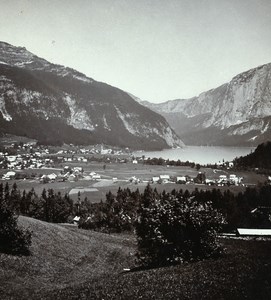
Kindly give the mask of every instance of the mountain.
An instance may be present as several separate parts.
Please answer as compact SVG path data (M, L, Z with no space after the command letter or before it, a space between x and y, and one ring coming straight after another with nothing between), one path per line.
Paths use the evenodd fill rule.
M245 156L241 157L235 159L235 167L244 169L245 168L258 168L267 170L271 170L271 155L270 157L271 149L271 141L267 141L267 142L260 144L255 150L255 151Z
M0 133L7 133L30 137L45 143L62 143L87 144L102 143L124 147L130 147L136 149L159 149L182 146L182 142L163 117L135 101L128 93L104 83L96 81L73 69L51 63L31 53L22 47L16 47L0 41Z
M255 146L267 140L271 140L271 64L266 64L250 70L249 70L234 77L231 81L216 88L200 94L199 96L188 99L181 99L173 100L158 104L141 101L140 103L163 115L181 138L185 144L196 145L228 145L235 146L246 145Z

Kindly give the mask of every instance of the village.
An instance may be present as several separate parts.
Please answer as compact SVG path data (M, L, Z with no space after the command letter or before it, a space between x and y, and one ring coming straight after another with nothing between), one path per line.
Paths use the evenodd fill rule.
M74 203L80 204L81 200L86 199L92 203L98 203L105 200L108 192L117 193L118 189L127 187L132 190L139 189L142 193L148 184L160 192L182 189L191 192L197 189L207 191L215 188L224 190L229 189L236 194L243 191L248 187L255 186L260 183L271 182L271 177L258 174L254 172L236 171L232 162L224 162L215 167L203 166L193 163L174 163L166 164L166 160L158 159L158 164L143 156L136 158L129 149L116 149L103 145L98 145L86 147L70 145L63 147L39 146L34 143L19 144L12 144L0 151L0 183L16 184L21 191L34 189L37 194L41 194L44 189L51 189L64 195L67 194ZM76 215L72 222L76 223L81 219ZM238 235L244 235L241 231ZM257 207L254 209L262 209Z
M142 176L137 176L132 173L131 176L121 176L120 179L106 171L107 165L120 164L130 164L136 170L138 165L144 165L144 158L140 157L135 158L128 150L106 148L102 145L90 148L74 147L69 147L69 149L61 149L57 151L53 148L37 146L33 143L18 145L11 144L9 148L13 150L13 155L9 154L10 151L4 153L0 151L0 158L1 180L27 180L25 179L35 180L43 184L55 182L76 182L81 180L98 181L105 181L112 180L113 182L122 181L137 184L143 183L158 184L174 183L179 184L203 184L211 186L227 186L236 185L234 186L244 185L243 177L228 173L224 174L219 174L219 170L213 170L211 178L207 176L205 171L201 172L193 172L193 176L177 172L166 174L156 174L150 177L148 173ZM100 174L90 169L93 162L97 162L102 165L103 174ZM233 166L228 163L227 165ZM165 166L169 169L169 166Z

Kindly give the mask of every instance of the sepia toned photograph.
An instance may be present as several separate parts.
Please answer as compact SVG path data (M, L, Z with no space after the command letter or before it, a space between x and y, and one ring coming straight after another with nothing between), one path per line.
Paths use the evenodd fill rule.
M0 300L67 300L71 299L124 300L128 299L195 300L239 299L260 300L271 299L271 0L0 0Z

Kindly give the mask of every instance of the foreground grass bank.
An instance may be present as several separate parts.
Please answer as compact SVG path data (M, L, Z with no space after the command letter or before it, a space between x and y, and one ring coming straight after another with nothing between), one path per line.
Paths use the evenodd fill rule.
M265 299L271 299L271 241L220 239L225 250L225 254L220 258L215 260L207 260L193 263L148 270L141 270L125 273L123 269L134 265L134 254L136 250L136 242L133 235L110 235L89 231L80 230L73 226L51 224L20 216L19 223L33 231L31 248L32 256L26 257L15 257L10 255L0 254L0 299L7 299L141 299Z

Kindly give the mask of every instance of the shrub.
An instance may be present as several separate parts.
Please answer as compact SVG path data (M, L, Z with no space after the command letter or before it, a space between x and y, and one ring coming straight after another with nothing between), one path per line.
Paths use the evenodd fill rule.
M221 250L217 240L217 234L224 220L221 214L212 207L211 202L200 202L191 197L187 199L180 199L171 194L158 195L152 192L150 188L148 192L144 194L138 213L138 218L136 224L136 229L138 244L138 249L137 256L140 262L145 265L152 266L164 265L170 263L194 260L216 256L220 254Z

